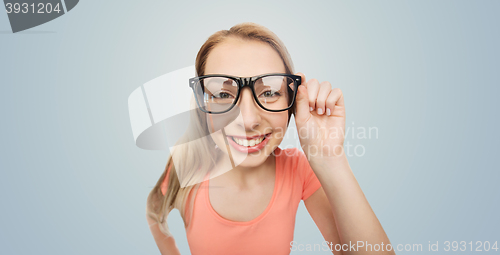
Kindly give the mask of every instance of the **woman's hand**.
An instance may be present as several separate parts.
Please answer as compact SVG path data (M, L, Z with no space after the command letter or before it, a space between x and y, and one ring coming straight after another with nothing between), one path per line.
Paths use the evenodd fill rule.
M330 224L330 232L338 231L339 239L344 243L356 243L360 241L374 244L385 245L386 250L376 254L395 254L394 250L388 251L387 245L391 243L363 193L349 165L343 148L345 124L345 110L342 92L339 88L332 89L329 82L319 83L316 79L312 79L307 82L303 73L298 73L302 78L302 84L299 88L296 100L296 111L295 118L301 144L312 168L319 180L326 196L331 206L335 224ZM312 208L324 203L325 199L319 199L314 202L314 198L308 202L308 206ZM367 247L359 249L359 254L369 254L373 253ZM320 218L331 217L324 213ZM349 250L346 254L353 254Z
M301 73L296 73L302 77L302 83L299 87L296 99L296 110L295 119L301 145L310 163L318 163L323 162L327 158L334 158L345 157L343 145L344 141L346 117L342 91L338 88L332 89L330 83L326 81L320 83L315 79L311 79L306 83L305 75Z

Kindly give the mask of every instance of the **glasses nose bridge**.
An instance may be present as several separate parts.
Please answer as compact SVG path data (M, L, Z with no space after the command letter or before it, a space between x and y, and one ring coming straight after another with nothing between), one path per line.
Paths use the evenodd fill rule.
M238 92L238 96L237 100L241 102L243 89L244 88L248 86L251 91L250 93L253 94L253 90L251 85L252 81L252 77L238 77L239 85Z
M250 86L251 88L252 81L252 77L240 77L241 82L240 83L240 90L244 88L246 86Z
M241 93L242 95L243 88L248 86L251 91L252 95L254 94L253 89L253 77L239 77L240 84L239 85L239 92L240 96L239 96L241 99Z

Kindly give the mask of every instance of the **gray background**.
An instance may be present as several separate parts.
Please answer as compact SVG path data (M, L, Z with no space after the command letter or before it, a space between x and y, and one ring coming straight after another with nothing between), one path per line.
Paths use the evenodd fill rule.
M252 21L268 27L282 39L290 51L297 71L305 73L307 79L328 80L345 94L348 127L378 127L378 139L347 139L351 144L364 146L367 152L361 157L350 157L349 162L370 203L394 245L422 243L426 251L428 242L445 241L500 241L499 218L498 116L496 103L499 93L500 1L377 1L335 2L271 1L171 3L166 1L116 1L82 1L70 12L55 20L24 32L12 34L6 13L0 10L0 109L2 138L0 159L0 254L159 254L145 220L145 204L147 195L166 165L166 152L141 150L134 145L128 114L127 101L129 94L143 83L161 75L193 64L198 49L210 34L243 21ZM324 240L301 203L298 213L294 240L298 243L319 243ZM190 253L178 211L174 211L168 221L183 254Z

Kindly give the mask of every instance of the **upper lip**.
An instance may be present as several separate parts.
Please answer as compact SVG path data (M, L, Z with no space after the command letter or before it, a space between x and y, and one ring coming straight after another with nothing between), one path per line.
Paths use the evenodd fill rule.
M241 139L245 139L249 140L259 138L267 135L271 133L267 133L267 134L258 135L250 136L244 136L230 135L226 135L230 137L235 137Z

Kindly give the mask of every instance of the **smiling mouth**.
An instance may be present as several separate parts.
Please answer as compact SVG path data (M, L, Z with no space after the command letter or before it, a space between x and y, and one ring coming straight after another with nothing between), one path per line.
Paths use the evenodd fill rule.
M237 144L241 146L250 147L252 147L260 144L272 133L269 133L252 139L244 138L240 138L232 136L227 136L229 137Z
M264 139L265 137L263 136L260 138L250 140L244 139L240 139L233 137L230 138L237 143L239 145L248 147L253 146L254 146L261 143Z

